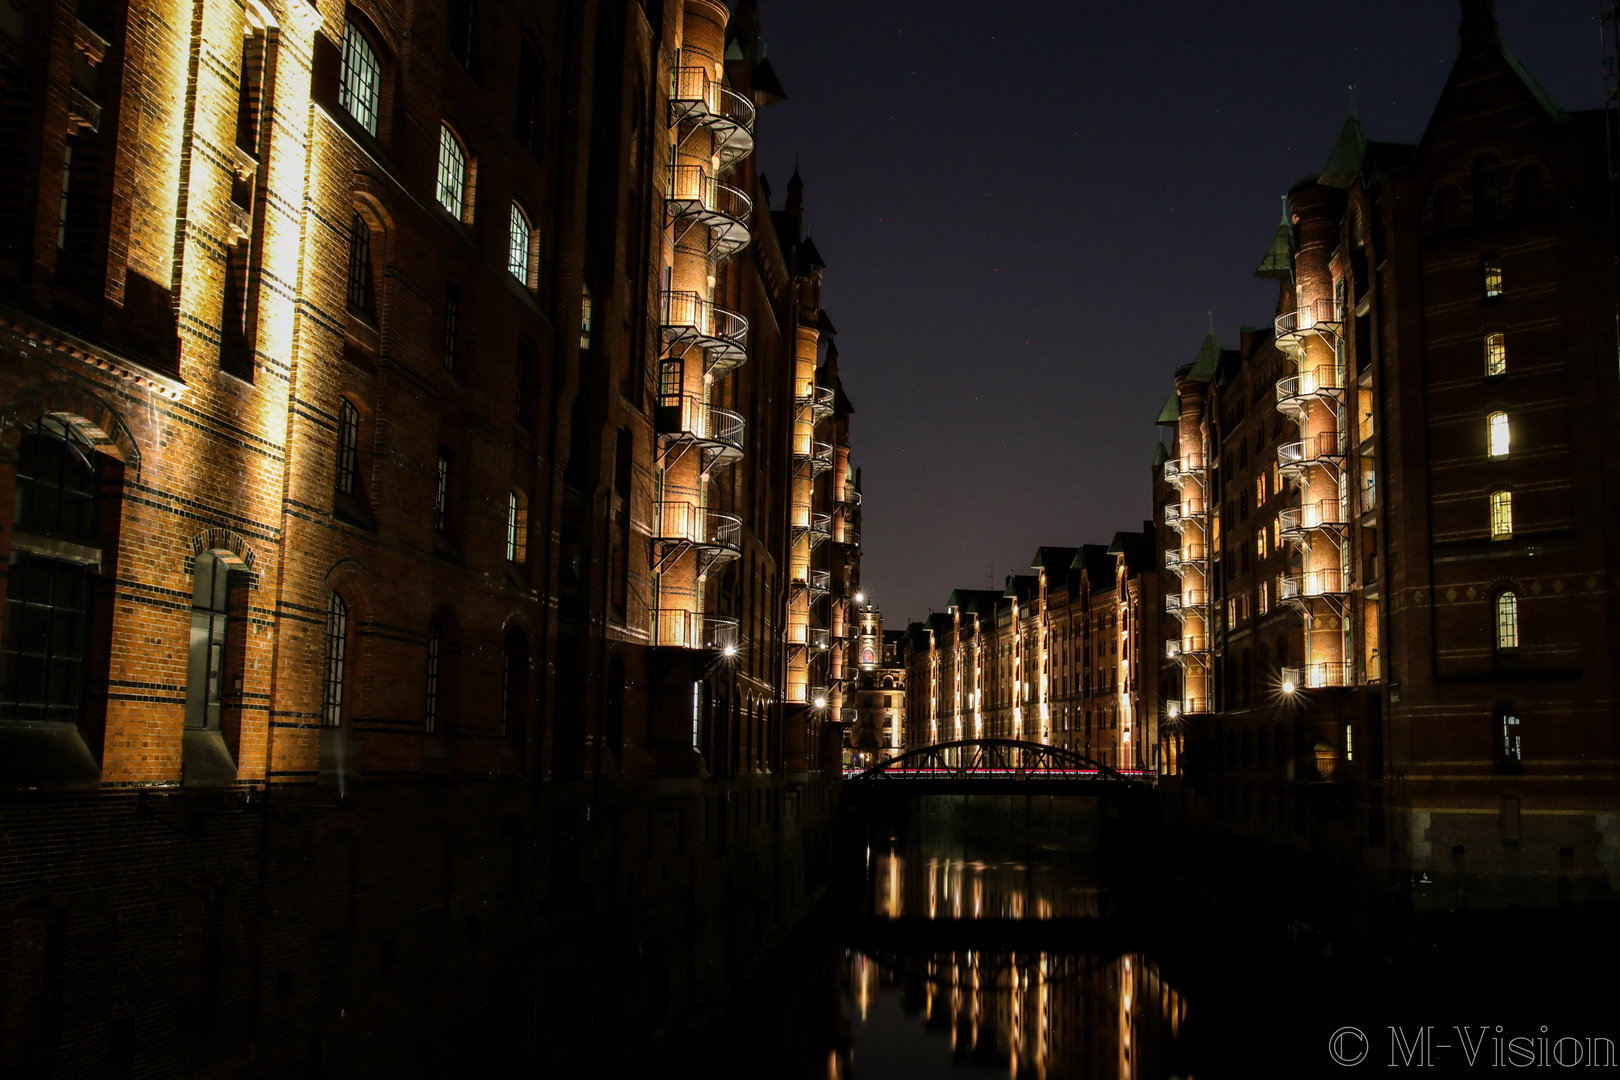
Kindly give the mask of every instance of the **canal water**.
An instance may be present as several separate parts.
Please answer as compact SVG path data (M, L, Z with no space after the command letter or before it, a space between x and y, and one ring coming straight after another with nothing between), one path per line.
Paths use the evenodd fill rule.
M1553 1047L1561 1037L1565 1059L1580 1042L1583 1068L1604 1054L1604 1038L1619 1043L1613 921L1504 916L1449 922L1399 947L1331 932L1287 909L1158 871L1153 856L1105 854L1059 835L925 820L848 838L833 890L808 922L766 961L729 1006L693 1035L692 1046L706 1075L847 1078L1081 1077L1108 1078L1311 1077L1421 1068L1420 1076L1471 1075L1477 1070L1557 1071ZM1317 912L1342 912L1342 905L1325 895Z

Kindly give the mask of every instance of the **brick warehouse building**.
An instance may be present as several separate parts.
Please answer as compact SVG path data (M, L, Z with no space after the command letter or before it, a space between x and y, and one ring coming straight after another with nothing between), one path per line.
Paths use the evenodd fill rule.
M1370 142L1354 119L1346 125L1322 170L1290 191L1287 215L1258 272L1280 283L1274 328L1244 332L1239 350L1222 350L1213 339L1176 377L1176 391L1161 418L1173 440L1156 489L1170 588L1181 588L1181 617L1164 623L1167 749L1180 774L1165 784L1170 804L1204 827L1297 851L1421 910L1596 900L1620 890L1620 803L1613 676L1620 653L1620 525L1612 431L1617 407L1614 282L1602 114L1562 111L1501 44L1488 2L1466 0L1460 56L1418 146Z
M809 572L810 539L792 514L801 494L842 525L818 559L858 583L858 501L848 464L848 407L822 343L821 258L802 230L802 181L775 214L752 156L757 110L786 97L758 50L755 8L696 0L533 5L250 2L67 4L0 4L0 110L12 149L0 171L0 500L15 508L0 529L9 564L0 645L0 914L0 1069L30 1074L273 1073L367 1055L376 1064L566 1060L601 1047L547 1034L613 1031L622 1051L700 1005L815 889L838 758L843 669L793 628L850 619ZM837 448L835 483L810 447L823 420ZM774 899L736 911L729 890ZM801 688L828 686L824 708Z

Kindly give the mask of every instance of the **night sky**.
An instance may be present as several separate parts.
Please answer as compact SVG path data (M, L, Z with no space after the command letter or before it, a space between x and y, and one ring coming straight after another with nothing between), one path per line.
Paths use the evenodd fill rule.
M780 207L796 158L805 183L806 224L828 264L822 301L837 328L842 376L856 409L850 439L864 485L863 583L893 629L943 607L953 587L983 588L1027 567L1037 546L1104 542L1148 516L1157 416L1178 365L1192 359L1213 319L1223 344L1235 348L1240 327L1272 318L1277 286L1251 276L1281 216L1280 198L1297 178L1319 171L1352 102L1372 140L1417 142L1458 51L1456 0L1374 0L1350 6L1321 2L1111 3L1046 0L997 6L949 0L759 0L761 38L790 99L761 113L758 158ZM1498 0L1502 38L1565 108L1599 108L1603 83L1594 0Z

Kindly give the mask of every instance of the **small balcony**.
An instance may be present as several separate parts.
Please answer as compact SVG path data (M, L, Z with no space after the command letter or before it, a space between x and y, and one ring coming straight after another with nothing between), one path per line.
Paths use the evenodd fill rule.
M1204 525L1205 509L1203 502L1190 500L1178 503L1167 503L1164 507L1164 522L1167 527L1183 532L1190 527L1200 528Z
M830 648L831 638L828 628L811 626L807 629L806 643L813 652L823 652Z
M702 571L712 565L740 557L741 518L733 515L714 511L685 500L672 500L656 503L654 540L668 549L660 564L667 564L686 550L697 550L702 560Z
M1204 573L1205 550L1202 544L1189 544L1178 548L1167 549L1164 553L1164 569L1182 576L1187 573Z
M1303 439L1280 444L1277 451L1279 472L1286 481L1297 481L1303 477L1306 469L1314 465L1325 465L1338 469L1343 467L1344 455L1337 432L1322 432Z
M1277 345L1291 351L1303 350L1305 334L1337 335L1342 329L1345 317L1344 305L1333 299L1321 299L1277 316L1274 323Z
M1341 660L1311 664L1300 667L1286 667L1282 668L1283 688L1285 693L1300 689L1343 687L1350 685L1351 665Z
M835 389L831 387L811 386L809 394L796 396L795 405L800 417L808 416L812 426L831 416L834 410Z
M740 647L739 623L736 619L677 609L657 611L655 618L655 644L660 646L699 650L711 650L730 655Z
M833 448L831 444L804 437L795 437L793 451L795 469L802 475L806 473L812 478L833 469Z
M830 594L830 572L822 570L811 570L806 587L810 595L812 602Z
M1189 589L1182 592L1173 592L1165 594L1165 609L1167 614L1179 618L1183 616L1184 612L1195 611L1204 607L1206 603L1205 593L1201 590L1193 590Z
M830 697L830 689L824 685L811 685L806 688L806 702L817 709L826 708Z
M747 245L751 237L752 201L742 190L718 180L699 165L679 165L671 169L670 186L665 206L666 220L677 227L676 241L679 245L694 227L707 228L709 240L707 254L714 259L724 259Z
M1206 470L1203 462L1188 458L1167 459L1163 466L1163 477L1165 481L1179 489L1189 480L1203 483L1206 476Z
M1341 531L1346 525L1343 507L1338 500L1322 500L1299 507L1284 509L1278 514L1278 525L1284 539L1297 544L1303 544L1307 538L1306 534L1315 530Z
M1210 710L1209 698L1205 697L1187 697L1179 699L1172 699L1166 702L1166 717L1173 720L1196 715L1207 714Z
M832 526L831 515L826 513L810 513L808 521L808 532L810 540L810 546L812 550L829 540L832 534Z
M1191 660L1202 661L1208 653L1208 638L1201 634L1189 634L1179 638L1173 638L1166 641L1166 659L1185 662Z
M1278 410L1297 419L1302 415L1310 401L1315 400L1331 403L1342 401L1344 394L1344 380L1341 372L1334 365L1328 364L1314 367L1297 375L1286 377L1278 380L1275 389Z
M1344 575L1340 569L1319 569L1284 575L1279 586L1279 599L1283 601L1300 601L1320 596L1336 596L1346 593Z
M703 452L705 469L734 462L743 457L745 442L745 420L740 414L713 405L692 394L660 395L654 421L661 441L667 445L695 446Z
M739 366L747 359L748 321L741 314L714 304L697 292L672 290L661 294L661 329L665 345L671 349L702 348L706 356L705 372L718 378Z
M683 51L682 58L688 64L673 71L670 98L670 126L689 122L707 128L714 138L714 152L724 169L752 151L756 107L746 98L715 77L720 68L716 62L693 49Z

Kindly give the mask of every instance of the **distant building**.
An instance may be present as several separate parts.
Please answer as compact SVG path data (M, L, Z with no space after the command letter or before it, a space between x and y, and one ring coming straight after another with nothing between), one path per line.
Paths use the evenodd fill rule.
M901 631L885 631L879 606L857 593L859 628L856 640L856 680L854 693L850 697L855 713L854 725L847 736L845 767L865 768L900 754L905 715L906 671L900 658Z
M1279 282L1274 325L1244 332L1238 350L1223 350L1212 336L1177 379L1163 415L1171 440L1156 490L1168 590L1162 637L1168 802L1195 825L1324 855L1421 909L1566 901L1620 890L1620 775L1617 771L1615 676L1620 667L1620 502L1617 495L1614 251L1602 115L1561 110L1501 44L1489 2L1465 0L1460 57L1417 146L1371 141L1354 118L1345 125L1321 172L1298 183L1258 273Z

